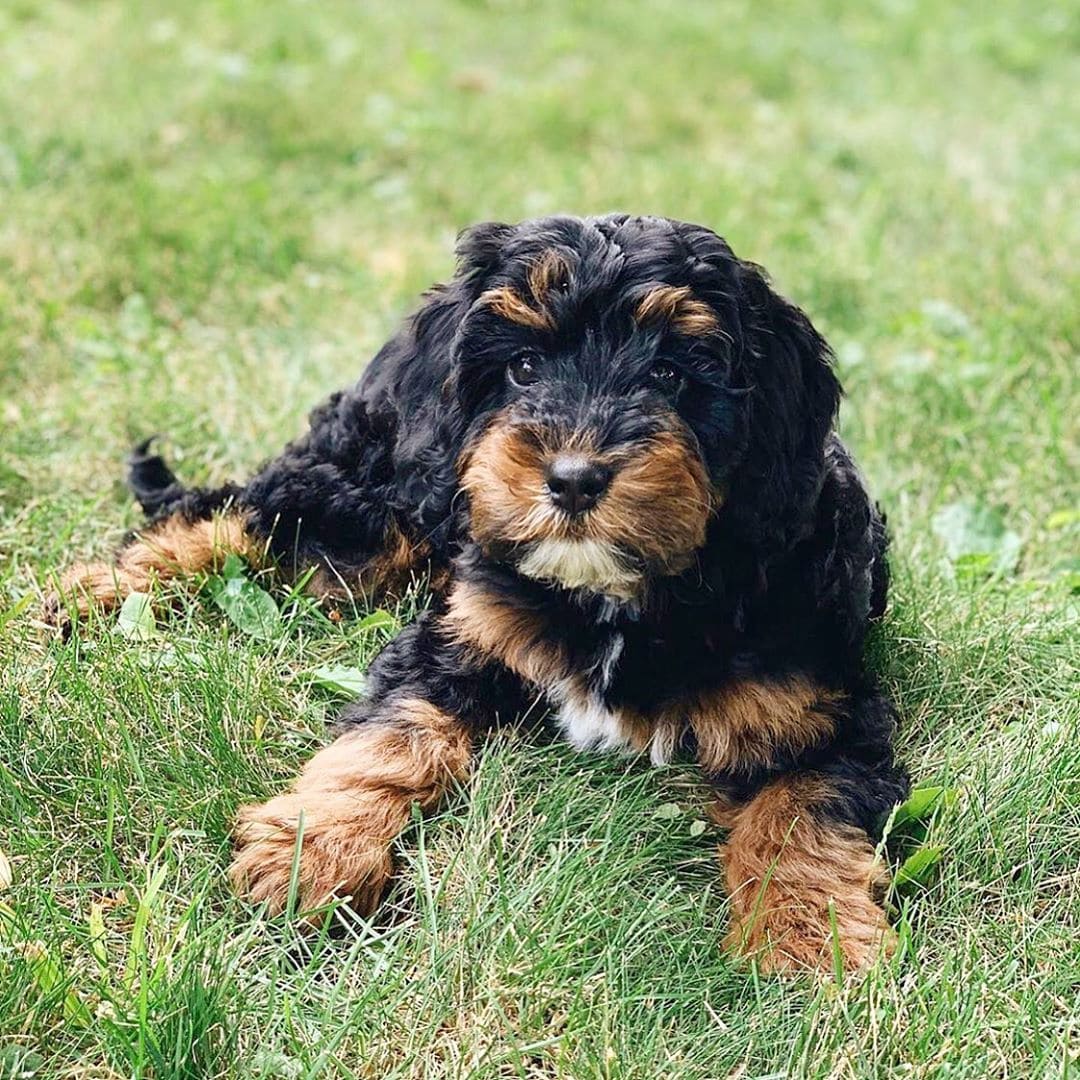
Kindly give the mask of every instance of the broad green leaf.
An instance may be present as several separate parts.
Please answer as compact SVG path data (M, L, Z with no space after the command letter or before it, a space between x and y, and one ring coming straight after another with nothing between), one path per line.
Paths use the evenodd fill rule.
M28 593L23 596L13 605L4 611L0 613L0 630L9 622L17 618L27 611L33 602L34 598L32 594Z
M945 337L965 337L970 335L972 330L971 322L966 314L953 305L946 301L938 299L932 299L924 302L921 308L923 316L935 331Z
M40 1054L14 1043L0 1047L0 1080L33 1080L45 1066L45 1060Z
M209 585L211 596L233 624L250 636L263 639L273 638L280 624L280 611L272 596L244 576L212 578Z
M943 849L938 846L924 846L919 848L902 863L895 876L894 883L898 892L903 893L917 892L930 884L943 855Z
M62 992L62 1008L65 1019L82 1027L88 1026L93 1019L89 1009L75 991L69 988L65 989L65 978L61 968L41 943L18 940L18 920L15 910L0 900L0 943L11 946L22 955L39 992L47 997L58 991Z
M1064 509L1052 512L1046 520L1045 525L1047 529L1053 530L1060 529L1075 524L1080 523L1080 509Z
M124 601L118 614L117 631L124 637L130 640L148 640L154 637L156 625L149 595L141 592L133 592Z
M243 559L235 553L229 553L222 566L220 576L227 580L245 577L246 571L246 565Z
M916 376L924 374L933 369L933 358L926 350L902 351L892 357L891 366L894 371L903 376Z
M251 1059L250 1076L259 1078L259 1080L296 1080L304 1071L303 1064L298 1059L292 1058L280 1051L268 1049L258 1049L253 1054Z
M665 821L671 821L676 819L681 816L682 812L680 806L676 803L666 803L657 808L654 815L657 819Z
M700 837L706 830L707 824L704 820L696 819L691 823L689 831L691 837Z
M1080 557L1071 557L1062 560L1055 564L1054 569L1055 573L1064 579L1065 585L1071 592L1076 593L1080 592Z
M365 676L358 668L341 665L324 665L309 671L305 676L315 684L334 693L353 699L363 694L366 683Z
M150 334L153 328L153 318L148 303L143 295L137 292L128 295L122 303L118 322L121 334L130 341L137 342L145 340Z
M897 808L892 820L892 828L896 829L911 822L921 821L931 816L940 806L953 806L960 792L956 789L928 785L914 789L908 799Z
M998 511L982 504L960 501L944 506L933 516L932 529L942 542L949 558L959 571L969 573L1011 573L1018 563L1021 547L1021 538L1006 527L1003 515Z
M355 628L360 631L376 630L377 629L396 630L398 624L396 618L389 612L382 609L377 609L358 621Z
M973 579L988 577L994 573L995 567L995 561L993 556L985 553L973 553L962 555L955 559L953 565L958 578Z

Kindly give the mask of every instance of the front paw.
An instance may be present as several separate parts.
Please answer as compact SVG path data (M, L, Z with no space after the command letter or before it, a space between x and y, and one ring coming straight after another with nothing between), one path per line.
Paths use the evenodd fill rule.
M827 975L835 970L837 948L844 975L853 975L868 970L879 957L890 955L895 949L895 934L889 926L883 910L867 895L850 894L829 904L829 896L808 897L767 895L768 906L735 918L725 944L730 950L756 962L761 973L794 975L808 973Z
M361 914L368 915L376 908L392 872L390 841L398 826L399 807L387 805L394 801L387 793L378 791L314 792L283 794L263 804L251 804L240 809L233 832L236 851L228 873L234 892L254 903L266 903L269 913L276 916L287 908L299 838L300 842L296 911L313 911L335 897L344 899Z

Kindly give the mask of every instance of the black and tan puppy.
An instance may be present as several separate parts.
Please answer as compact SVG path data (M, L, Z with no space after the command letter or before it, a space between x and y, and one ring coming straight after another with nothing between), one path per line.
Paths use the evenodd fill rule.
M314 411L309 431L245 485L189 492L145 449L133 459L131 485L152 520L107 564L74 567L64 578L58 611L113 605L152 581L210 570L229 551L294 575L316 568L310 586L326 597L393 592L418 571L431 570L436 595L431 609L386 648L371 667L369 694L345 711L337 739L311 760L291 791L239 813L232 878L238 891L279 911L285 905L301 818L300 899L307 908L340 894L366 912L376 905L391 873L390 845L417 803L427 811L467 775L474 739L492 725L511 723L540 697L568 741L580 749L641 752L659 764L682 752L694 754L717 793L717 818L730 830L721 854L731 892L731 944L771 969L831 965L834 924L846 968L864 967L890 933L878 903L872 830L906 790L906 776L893 759L894 709L863 665L867 624L884 609L887 585L884 527L833 427L840 392L827 346L802 312L771 290L764 275L706 228L664 219L614 216L479 225L462 236L455 279L434 291L369 366L360 382Z

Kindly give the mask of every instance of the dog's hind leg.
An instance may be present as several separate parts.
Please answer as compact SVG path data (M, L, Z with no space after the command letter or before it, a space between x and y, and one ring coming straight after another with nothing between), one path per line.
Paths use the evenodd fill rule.
M720 851L730 892L731 928L726 944L736 952L756 960L764 972L812 970L832 971L834 947L838 949L845 972L866 969L879 952L891 950L893 935L875 895L888 877L876 861L874 845L864 831L829 815L829 804L837 798L836 788L823 775L808 773L791 774L771 782L741 808L726 807L719 819L732 830Z
M152 584L215 571L229 554L240 554L252 565L272 567L290 582L307 578L307 591L321 600L377 601L382 595L401 595L410 583L428 569L439 569L430 528L391 508L397 498L392 423L373 423L355 392L337 393L311 414L309 431L261 468L244 486L230 485L210 491L184 489L160 456L150 454L148 442L140 445L129 460L129 486L152 521L135 533L112 561L75 565L61 577L58 590L46 601L46 620L65 627L69 618L85 616L92 608L109 609Z
M86 617L91 610L107 611L117 607L132 593L146 591L156 584L217 571L229 554L239 554L251 565L261 565L266 555L266 543L253 533L243 511L229 507L201 517L192 517L181 510L157 520L134 533L112 561L79 563L71 567L60 577L57 589L46 598L45 619L52 624L65 628L72 617Z
M832 971L837 960L846 973L866 969L880 952L888 952L895 940L878 899L888 878L876 859L874 838L883 817L908 794L908 775L893 761L891 744L896 712L887 697L869 683L843 693L822 689L807 680L741 686L726 696L726 737L714 740L713 752L735 748L744 764L762 763L769 748L773 759L761 771L766 779L755 791L741 793L720 782L721 797L713 816L730 831L721 852L731 899L731 931L726 944L737 952L756 959L763 971ZM797 763L783 762L784 744Z

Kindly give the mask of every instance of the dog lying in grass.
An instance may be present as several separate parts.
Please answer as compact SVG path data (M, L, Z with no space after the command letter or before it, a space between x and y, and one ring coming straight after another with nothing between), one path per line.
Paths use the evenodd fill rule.
M885 528L833 426L840 392L827 345L801 311L770 289L766 276L708 229L666 219L614 215L479 225L462 235L454 280L433 289L351 389L335 394L311 415L310 430L243 485L188 491L145 446L132 458L130 485L150 518L109 563L73 566L49 606L55 622L112 606L156 581L211 572L231 553L296 579L327 600L394 594L420 573L430 573L434 603L372 663L367 695L344 710L337 739L314 756L289 792L239 811L231 879L238 892L278 913L286 906L297 843L299 902L311 910L337 895L367 914L375 908L392 872L390 846L417 804L427 812L468 775L472 745L488 728L512 722L541 700L556 728L578 749L642 753L658 764L692 753L715 791L715 817L730 831L720 853L731 896L731 946L771 970L832 968L836 948L847 971L866 967L891 935L875 893L880 881L871 836L908 784L893 755L895 709L863 664L867 625L884 610L888 582Z

